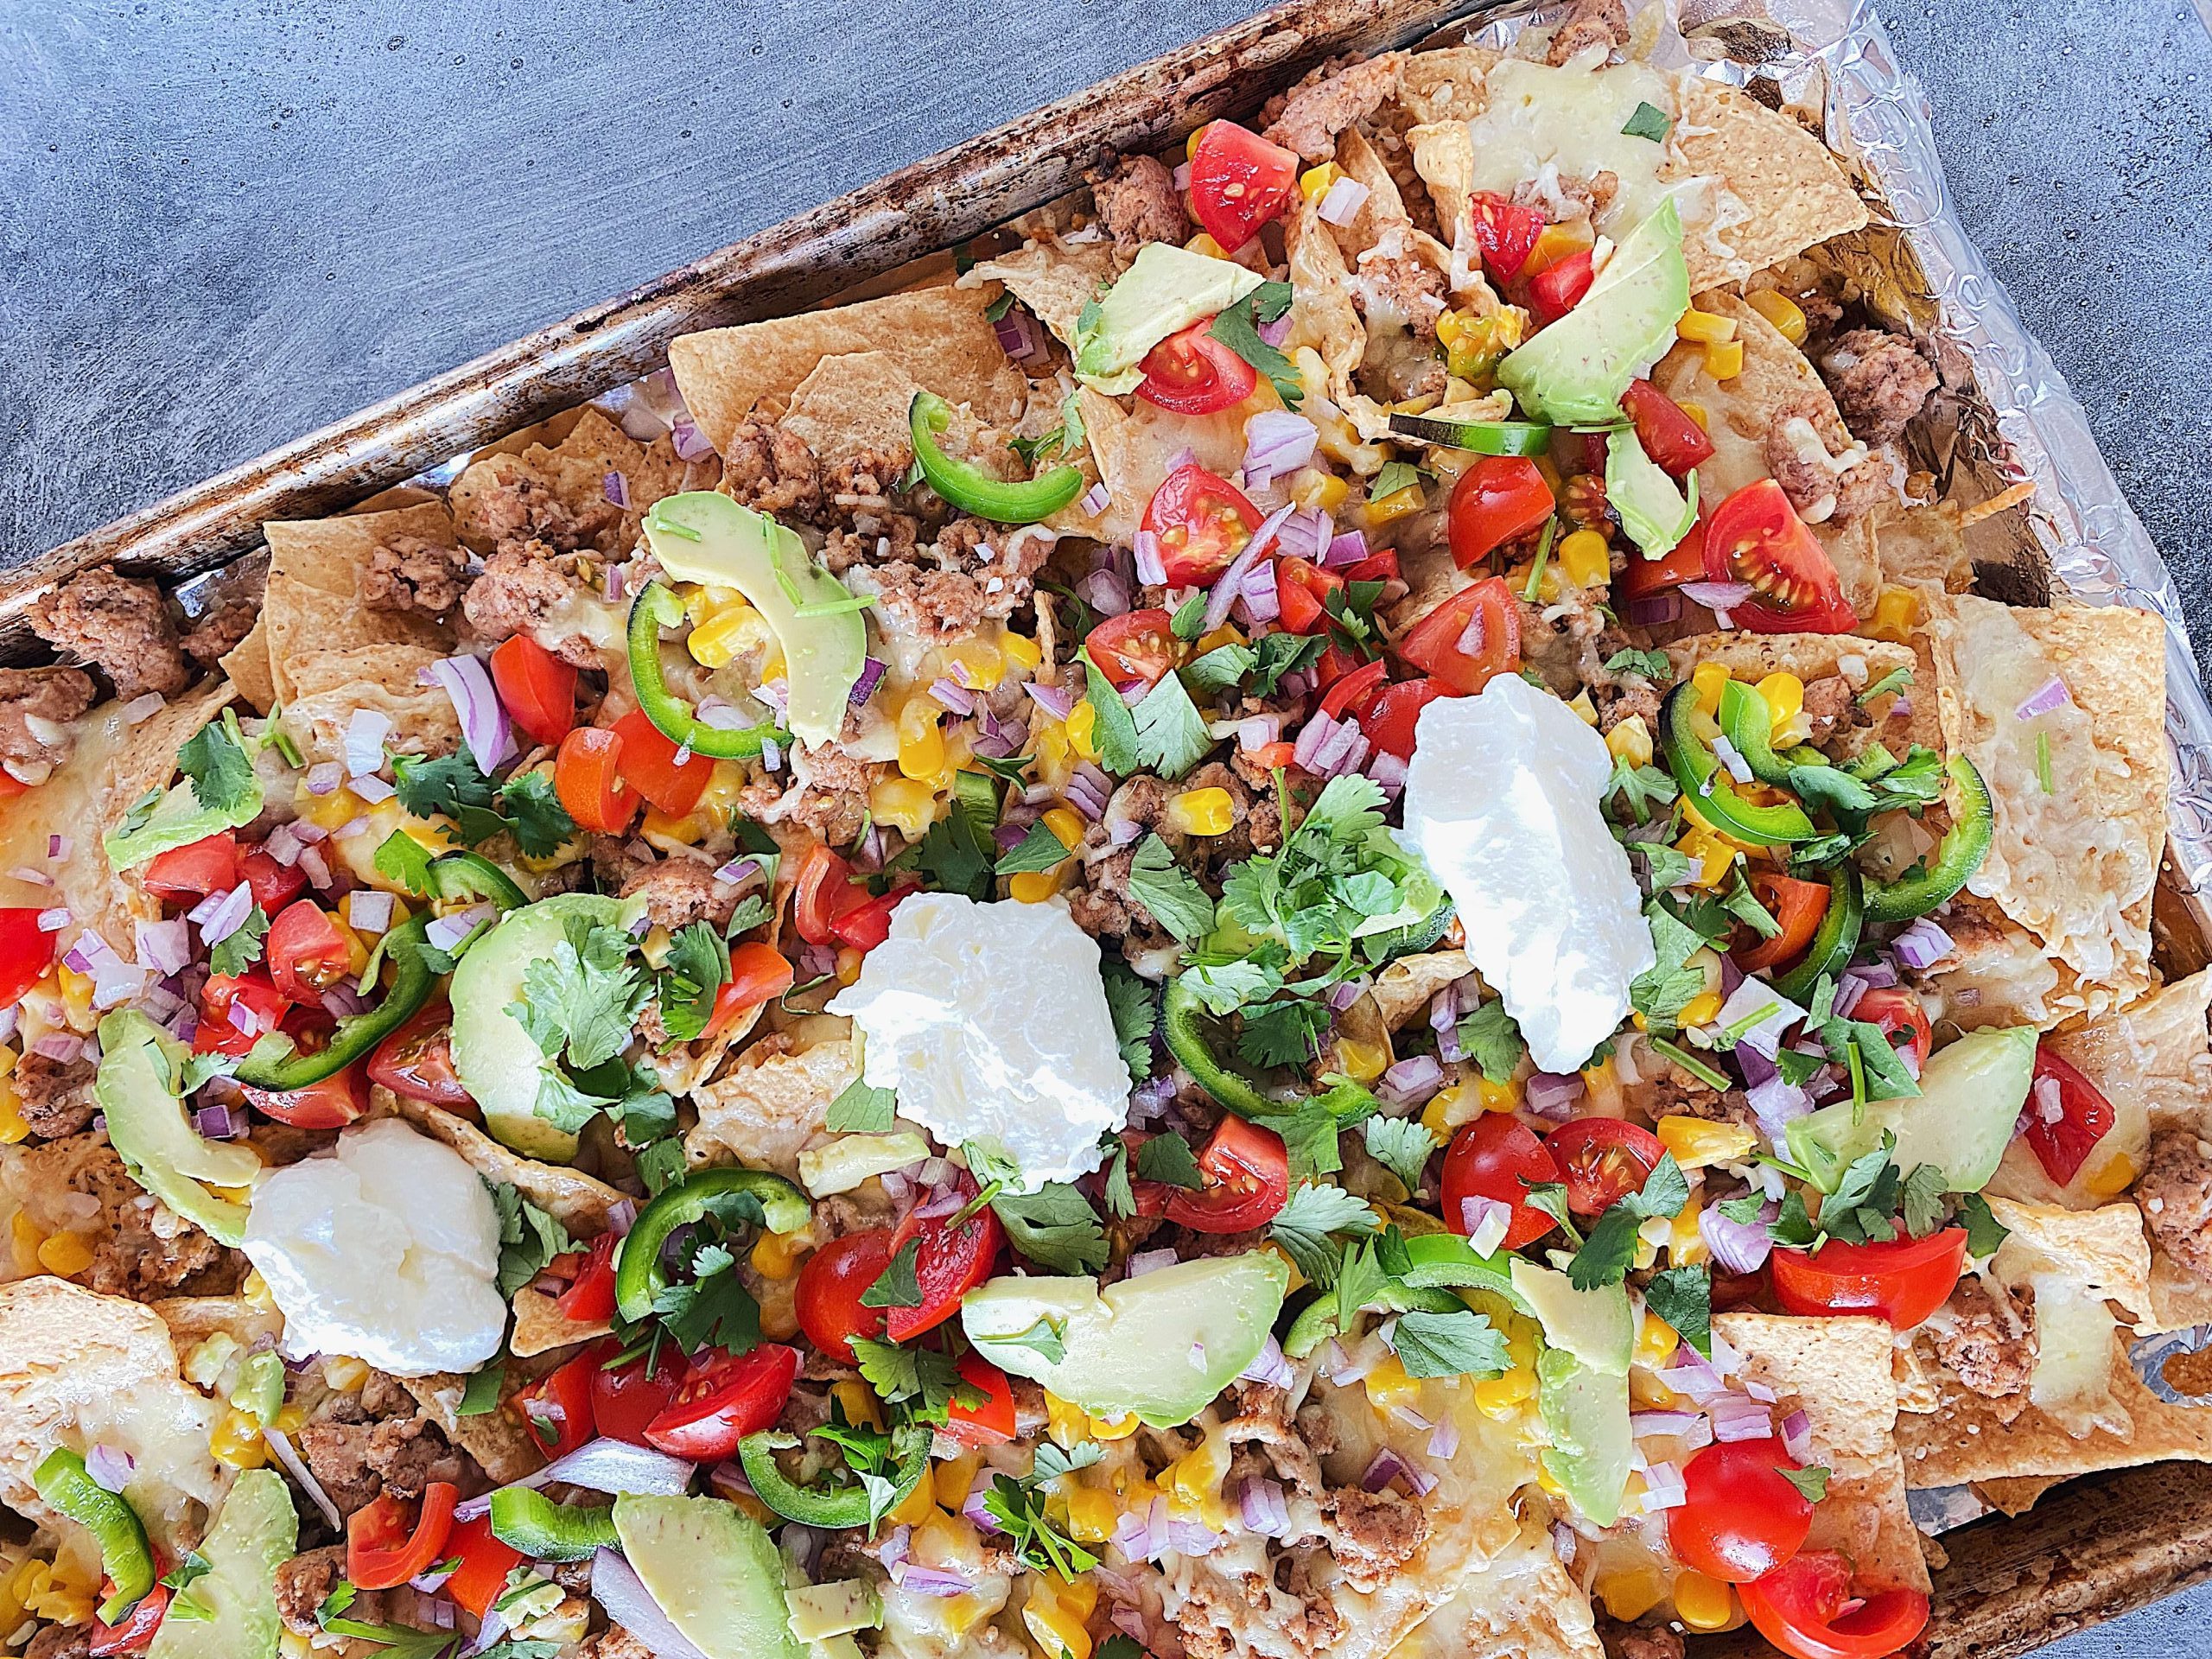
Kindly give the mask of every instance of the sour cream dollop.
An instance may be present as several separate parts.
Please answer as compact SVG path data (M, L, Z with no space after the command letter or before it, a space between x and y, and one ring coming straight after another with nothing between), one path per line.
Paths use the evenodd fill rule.
M472 1370L498 1352L508 1310L497 1288L500 1229L491 1192L460 1154L394 1117L347 1129L329 1154L279 1169L256 1189L242 1249L265 1281L285 1320L283 1351L296 1358L319 1352L353 1356L391 1374L404 1376Z
M1467 954L1516 1020L1538 1067L1552 1073L1577 1070L1629 1012L1630 982L1655 964L1654 948L1626 852L1611 835L1599 807L1612 761L1602 739L1560 700L1514 674L1500 674L1477 696L1436 699L1421 711L1404 796L1404 839L1452 895L1466 936Z
M864 957L859 980L829 1005L830 1012L852 1017L864 1039L864 1082L897 1092L900 1116L924 1126L947 1147L975 1142L1020 1166L1026 1190L1089 1173L1101 1165L1100 1137L1125 1125L1130 1087L1103 989L1099 945L1074 924L1064 903L976 902L961 895L931 893L907 898L893 913L888 938Z

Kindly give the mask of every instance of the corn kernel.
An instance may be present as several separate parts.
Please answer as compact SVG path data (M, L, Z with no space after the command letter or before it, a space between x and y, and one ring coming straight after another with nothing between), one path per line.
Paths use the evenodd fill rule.
M1460 1125L1471 1121L1484 1109L1476 1091L1465 1086L1454 1084L1443 1090L1431 1098L1422 1111L1422 1124L1440 1139L1447 1139Z
M982 1465L981 1455L970 1452L935 1464L931 1470L931 1480L938 1503L949 1512L960 1512L965 1504Z
M1092 1643L1083 1620L1055 1598L1039 1597L1039 1580L1033 1580L1032 1592L1022 1610L1023 1621L1035 1649L1043 1659L1090 1659Z
M2133 1184L2141 1167L2131 1154L2122 1152L2115 1154L2092 1173L2083 1185L2090 1194L2101 1198L2117 1197Z
M998 644L1008 664L1024 671L1034 670L1041 663L1041 649L1035 640L1009 630L1001 632Z
M211 1433L210 1452L216 1459L238 1470L249 1470L260 1467L267 1461L268 1451L260 1424L248 1413L232 1408L219 1418Z
M918 1527L940 1516L942 1513L936 1504L932 1483L927 1479L918 1482L914 1490L887 1512L889 1518L897 1524Z
M1426 503L1421 486L1416 482L1378 499L1369 500L1363 511L1363 523L1370 528L1378 528L1421 511Z
M1647 1370L1631 1369L1629 1381L1631 1403L1639 1409L1659 1410L1675 1409L1687 1403L1687 1396L1678 1395Z
M1634 1566L1610 1573L1600 1573L1592 1587L1611 1617L1624 1623L1637 1620L1664 1599L1672 1587L1665 1573L1648 1558Z
M1596 728L1600 717L1586 687L1580 690L1573 699L1569 700L1567 707L1586 725Z
M1718 382L1731 379L1740 374L1744 366L1745 349L1741 340L1707 345L1705 350L1705 365L1707 372Z
M1802 346L1808 333L1808 322L1803 309L1789 296L1773 289L1762 289L1748 295L1746 302L1793 345Z
M1077 702L1071 709L1065 721L1065 734L1070 748L1078 760L1095 764L1100 757L1095 741L1096 711L1086 697Z
M1561 567L1576 584L1587 588L1609 581L1611 574L1610 552L1606 538L1595 530L1576 530L1560 539L1554 551Z
M1071 1493L1068 1497L1069 1529L1071 1536L1080 1542L1091 1543L1103 1542L1110 1538L1118 1523L1119 1511L1111 1494L1103 1489L1085 1487Z
M1340 1038L1338 1043L1338 1058L1344 1070L1356 1080L1364 1083L1381 1075L1389 1064L1389 1052L1382 1046L1349 1038Z
M29 1132L29 1125L21 1114L19 1097L11 1085L0 1081L0 1145L17 1144L26 1138Z
M1522 1095L1519 1082L1510 1078L1503 1083L1492 1083L1486 1075L1476 1080L1475 1090L1478 1101L1483 1111L1491 1113L1509 1113L1519 1111L1522 1103Z
M1468 329L1473 320L1467 315L1457 310L1446 310L1437 319L1436 334L1440 342L1448 347L1457 342Z
M1007 656L997 643L981 638L967 638L954 644L944 652L952 667L952 677L969 690L989 690L999 684L1006 675Z
M1229 256L1215 238L1206 232L1201 231L1185 245L1187 251L1209 257L1226 259Z
M1732 677L1730 670L1722 663L1708 660L1699 663L1693 671L1691 677L1698 708L1709 716L1717 717L1722 690Z
M82 1236L73 1233L63 1232L50 1236L38 1248L36 1254L41 1265L52 1274L67 1278L82 1272L93 1262L93 1252Z
M1301 195L1306 200L1319 201L1344 175L1341 169L1332 161L1306 170L1300 177L1299 186Z
M1675 1574L1671 1594L1676 1614L1686 1626L1696 1631L1714 1631L1725 1629L1735 1619L1734 1593L1731 1585L1686 1568Z
M1473 1386L1472 1397L1477 1408L1495 1420L1513 1415L1536 1396L1537 1381L1534 1370L1516 1366L1498 1376L1478 1381Z
M696 662L709 669L723 667L747 652L768 646L774 639L765 617L741 600L737 604L711 612L692 632L687 640L687 650Z
M1678 404L1683 413L1701 429L1709 429L1709 413L1702 404L1685 399Z
M1726 878L1737 855L1737 848L1702 827L1694 827L1684 833L1676 849L1698 861L1699 868L1692 879L1694 885L1709 889L1718 887Z
M1910 588L1886 585L1878 594L1872 617L1864 630L1869 636L1897 644L1909 644L1921 615L1918 596Z
M1083 817L1071 807L1059 806L1047 810L1042 816L1043 821L1065 847L1073 849L1084 838L1087 827Z
M1247 644L1246 637L1234 623L1225 622L1219 626L1202 634L1193 645L1193 655L1202 655L1224 645Z
M1680 1020L1684 1026L1698 1026L1710 1022L1719 1012L1724 999L1719 993L1708 991L1693 998L1681 1007Z
M1680 1344L1679 1334L1657 1315L1646 1312L1638 1328L1632 1361L1654 1370L1661 1370L1677 1351Z
M926 696L916 696L902 705L898 719L898 764L900 772L909 779L929 780L945 770L947 764L945 743L938 722L939 707Z
M1529 271L1540 271L1564 258L1593 247L1593 238L1586 225L1555 224L1547 226L1538 238L1522 269Z
M1758 682L1755 690L1768 707L1770 725L1777 730L1789 725L1802 709L1804 689L1802 682L1796 675L1784 671L1778 671L1766 676Z
M1027 871L1015 874L1008 879L1009 897L1019 903L1037 904L1047 901L1058 893L1060 882L1059 866L1052 871Z
M300 817L327 830L337 829L351 820L361 810L364 803L343 785L327 795L318 796L309 792L303 781L298 790L295 804L296 810Z
M1065 1449L1071 1448L1084 1438L1089 1424L1088 1415L1079 1408L1048 1391L1046 1395L1047 1409L1047 1432L1051 1439Z
M1383 1359L1363 1381L1370 1402L1378 1409L1386 1410L1394 1404L1409 1404L1419 1395L1421 1382L1408 1376L1396 1356L1393 1355Z
M39 1252L47 1237L30 1220L27 1214L19 1210L11 1217L10 1226L11 1246L17 1276L25 1276L40 1272Z
M1624 760L1632 766L1642 767L1651 764L1654 750L1650 732L1643 716L1636 714L1621 720L1605 734L1607 749L1618 760Z
M73 970L66 963L57 965L55 974L67 1024L80 1034L88 1034L94 1029L95 1016L92 1003L93 984L90 976Z
M1227 791L1217 786L1183 791L1170 799L1166 813L1168 828L1179 834L1211 837L1226 833L1233 825L1234 803Z
M927 785L909 778L885 777L875 783L869 791L869 811L874 820L895 829L910 842L919 842L938 814L938 797Z
M1350 485L1342 477L1317 467L1302 467L1294 475L1287 491L1294 503L1304 509L1333 512L1341 507L1350 494Z
M251 1269L241 1284L240 1296L265 1311L276 1312L275 1299L265 1280L257 1269Z
M1103 1442L1115 1441L1128 1438L1141 1426L1141 1421L1133 1412L1115 1417L1090 1416L1088 1425L1091 1439Z
M1738 326L1733 319L1713 314L1702 313L1694 308L1686 311L1677 323L1676 333L1680 339L1700 344L1718 344L1733 340Z
M768 1279L779 1281L793 1276L804 1249L801 1234L781 1234L763 1230L751 1251L751 1262L755 1270Z
M1727 1122L1710 1122L1683 1115L1671 1115L1660 1118L1656 1127L1657 1137L1682 1168L1702 1167L1745 1157L1756 1144L1756 1135L1751 1128Z
M326 1384L335 1391L356 1392L365 1385L371 1373L371 1368L360 1359L342 1356L326 1356L321 1362L321 1371Z

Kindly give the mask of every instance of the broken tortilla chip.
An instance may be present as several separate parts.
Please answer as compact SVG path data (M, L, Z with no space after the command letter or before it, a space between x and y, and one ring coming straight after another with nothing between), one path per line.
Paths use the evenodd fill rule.
M453 546L455 538L452 519L442 504L433 502L384 512L305 521L273 521L262 527L271 554L262 619L270 664L272 686L279 700L288 705L296 695L295 667L320 654L377 645L405 645L442 656L451 653L452 632L419 613L371 610L362 601L360 588L375 547L399 535Z
M980 263L959 278L962 288L977 288L996 280L1044 324L1071 354L1076 349L1076 335L1082 311L1113 281L1115 264L1112 244L1103 241L1074 245L1039 240L1016 251Z
M884 352L925 388L954 404L967 403L984 419L1005 424L1018 417L1027 399L1027 378L1007 359L992 324L982 315L988 300L976 290L947 285L895 294L836 308L680 336L669 346L670 363L691 416L716 452L725 452L737 423L756 411L779 418L796 389L826 356L863 352Z
M823 359L794 391L782 425L802 439L826 467L867 453L911 453L910 405L920 388L899 362L887 352L849 353Z
M256 712L265 715L277 703L265 619L257 617L254 626L232 650L219 659L219 665L244 699Z
M1394 1031L1425 1007L1436 993L1474 971L1471 961L1464 950L1446 950L1416 954L1393 960L1377 974L1372 990L1372 998L1386 1025Z
M516 1357L528 1357L574 1346L607 1334L612 1327L608 1319L582 1321L572 1319L560 1310L556 1297L525 1286L516 1291L512 1300L514 1319L508 1350Z
M1110 499L1101 512L1067 526L1070 531L1120 545L1131 545L1146 507L1179 457L1187 455L1217 475L1226 477L1240 467L1246 446L1243 414L1236 410L1198 416L1175 414L1140 398L1126 411L1116 400L1084 386L1077 395L1089 448ZM1069 510L1080 510L1080 500Z
M694 1166L729 1156L750 1166L771 1168L790 1179L798 1179L799 1153L827 1136L826 1116L830 1103L861 1075L850 1040L828 1040L798 1048L789 1033L767 1036L742 1052L730 1072L691 1091L699 1122L683 1138L687 1160Z
M662 498L689 489L709 487L719 468L710 457L689 463L677 454L671 437L664 433L647 446L631 436L597 407L586 406L555 445L537 442L481 455L459 475L448 494L459 541L483 553L518 531L506 517L506 486L525 480L547 491L566 515L581 543L603 550L618 550L635 545L644 512Z
M459 720L448 695L440 685L423 683L423 673L448 653L406 645L372 645L348 650L318 652L296 661L291 671L293 690L280 712L280 721L304 753L315 759L333 760L343 757L346 730L356 711L365 709L384 715L391 724L385 744L393 753L437 756L453 752L461 741Z

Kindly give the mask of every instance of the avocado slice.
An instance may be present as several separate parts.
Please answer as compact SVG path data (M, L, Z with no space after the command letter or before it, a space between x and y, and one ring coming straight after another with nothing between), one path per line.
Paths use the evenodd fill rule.
M1623 429L1609 433L1605 477L1607 505L1617 512L1625 531L1648 559L1664 557L1687 536L1696 520L1696 477L1692 473L1688 499L1671 477L1648 457L1633 429Z
M1262 1351L1289 1286L1286 1261L1269 1252L1251 1253L1185 1262L1100 1289L1089 1277L1005 1276L991 1280L963 1297L961 1322L970 1343L1002 1370L1040 1382L1051 1391L1099 1416L1135 1414L1156 1427L1185 1424L1242 1373ZM1042 1337L1059 1357L1049 1360L1034 1343Z
M577 1138L537 1116L535 1108L545 1055L508 1007L522 1000L524 973L531 960L548 956L562 942L568 922L579 917L594 925L620 925L624 906L615 899L593 893L559 894L509 912L472 946L454 969L448 991L454 1015L450 1053L457 1077L481 1109L486 1129L498 1141L528 1157L567 1162L576 1152Z
M251 823L263 810L265 789L257 774L232 807L215 810L200 804L194 783L188 779L174 784L160 796L149 816L133 830L109 833L103 842L111 868L119 873L143 863L165 852Z
M787 718L793 734L809 745L834 740L842 727L850 693L866 668L866 626L853 596L836 578L811 560L796 531L715 492L690 492L663 498L645 515L641 524L652 552L666 573L677 580L735 588L763 615L782 645L787 668Z
M1154 346L1190 325L1221 312L1262 285L1263 277L1239 264L1165 243L1147 243L1104 296L1086 306L1078 322L1076 369L1078 378L1099 391L1119 396L1134 391L1144 378L1138 365Z
M806 1648L791 1632L783 1560L766 1529L727 1502L712 1498L622 1495L613 1503L613 1521L628 1563L670 1622L708 1659L808 1659Z
M1625 1287L1618 1283L1586 1291L1576 1289L1566 1274L1517 1256L1511 1261L1513 1289L1540 1320L1548 1346L1572 1355L1585 1367L1608 1376L1624 1377L1628 1373L1635 1337L1635 1321Z
M810 1196L817 1199L854 1189L872 1177L905 1168L931 1156L927 1141L911 1130L884 1134L845 1134L818 1147L804 1150L797 1156L800 1182Z
M856 1630L876 1628L881 1624L882 1608L879 1592L865 1580L843 1580L826 1583L791 1586L785 1591L791 1632L803 1641L821 1642Z
M260 1160L246 1147L208 1141L194 1129L175 1087L176 1069L165 1033L142 1013L124 1011L105 1015L98 1029L103 1054L95 1083L95 1097L107 1117L110 1140L132 1176L170 1208L226 1245L235 1248L243 1241L248 1217L247 1206L216 1197L207 1186L249 1187L261 1171Z
M1606 424L1621 419L1620 401L1631 380L1649 369L1674 342L1675 324L1689 306L1689 289L1678 208L1669 197L1618 245L1578 306L1502 359L1496 374L1498 384L1513 392L1529 417L1565 424Z
M1634 1458L1626 1376L1586 1366L1562 1347L1548 1350L1538 1360L1538 1407L1551 1442L1540 1454L1542 1465L1585 1515L1599 1526L1611 1526L1618 1519L1621 1501Z
M1791 1156L1808 1172L1823 1191L1833 1191L1847 1164L1878 1147L1885 1129L1897 1136L1893 1160L1903 1174L1924 1163L1944 1170L1947 1191L1979 1192L1996 1173L2032 1084L2037 1033L2033 1027L1975 1030L1930 1055L1922 1071L1920 1096L1870 1102L1857 1109L1842 1101L1789 1123L1786 1135Z
M283 1630L275 1596L276 1571L296 1554L298 1521L283 1479L270 1469L241 1473L224 1501L214 1526L198 1550L209 1569L176 1594L153 1638L148 1659L276 1659ZM180 1605L202 1611L201 1618L180 1617Z

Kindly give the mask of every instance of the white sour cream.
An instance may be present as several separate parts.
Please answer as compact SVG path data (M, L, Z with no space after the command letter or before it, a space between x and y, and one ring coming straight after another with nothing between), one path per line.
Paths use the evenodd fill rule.
M1099 946L1074 924L1063 903L978 903L955 893L917 893L893 912L888 938L864 958L859 980L829 1005L830 1012L851 1017L865 1040L864 1081L897 1092L900 1117L924 1126L948 1147L973 1141L1017 1163L1029 1191L1046 1181L1073 1179L1100 1166L1099 1137L1125 1124L1129 1086L1103 989Z
M1631 980L1655 964L1655 953L1628 858L1601 817L1600 800L1612 763L1602 739L1560 700L1513 674L1500 674L1476 697L1438 698L1421 710L1406 787L1403 841L1421 855L1454 900L1473 964L1516 1020L1538 1067L1556 1073L1578 1069L1627 1014Z

